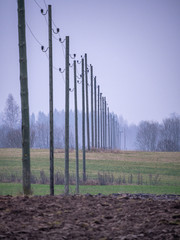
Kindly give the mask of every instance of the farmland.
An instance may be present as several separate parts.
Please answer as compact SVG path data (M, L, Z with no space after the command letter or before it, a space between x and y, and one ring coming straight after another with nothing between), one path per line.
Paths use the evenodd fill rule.
M99 152L93 151L86 153L86 171L88 179L88 185L82 186L80 188L80 193L85 193L89 192L95 194L99 193L108 194L115 192L128 192L135 193L140 192L161 194L165 193L180 194L180 152L149 152L117 151L118 152L103 151ZM21 158L21 149L0 149L0 173L1 187L0 194L3 195L10 194L14 195L21 192L21 184L18 184L21 180L22 173L21 172L22 165ZM38 184L32 186L34 194L40 194L44 195L49 193L49 187L41 182L42 174L49 180L49 153L48 149L31 149L31 171ZM54 155L54 172L64 174L64 151L62 150L56 149ZM70 151L70 175L75 179L75 151ZM82 177L82 152L80 151L79 157L80 173L80 177ZM55 186L55 194L63 193L63 186ZM75 186L71 186L71 193L75 193Z

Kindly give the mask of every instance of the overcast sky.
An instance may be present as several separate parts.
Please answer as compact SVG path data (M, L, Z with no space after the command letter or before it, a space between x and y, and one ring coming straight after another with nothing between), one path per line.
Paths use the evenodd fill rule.
M70 36L70 52L77 55L77 60L87 52L88 64L92 64L94 68L94 75L97 76L97 81L104 96L106 96L110 111L123 116L128 122L138 124L141 120L160 121L175 112L180 114L180 0L174 0L55 0L35 0L46 12L45 2L52 5L52 15L54 23L60 28L60 35L54 35L53 39L54 91L54 108L60 110L64 109L65 101L64 91L65 87L63 76L55 69L60 67L64 70L64 45L58 42L58 37ZM16 101L20 105L19 57L18 42L18 31L17 0L0 0L0 83L0 111L3 111L8 94L12 93ZM35 40L26 26L28 74L29 96L30 112L37 114L39 110L48 113L49 105L48 74L48 58L41 50L40 44ZM45 18L40 12L40 7L32 0L25 0L25 14L27 23L38 40L46 48L48 44L48 26ZM81 84L78 88L78 108L81 109ZM72 91L70 105L74 109L73 95ZM73 77L69 85L73 88ZM81 72L80 65L77 72Z

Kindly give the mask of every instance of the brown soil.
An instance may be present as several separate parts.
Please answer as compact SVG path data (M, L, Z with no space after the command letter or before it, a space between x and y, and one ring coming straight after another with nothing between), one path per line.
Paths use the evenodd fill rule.
M91 239L144 239L180 239L180 198L172 200L168 199L129 197L128 195L112 195L106 196L100 195L96 196L88 195L62 196L44 196L22 197L0 196L0 239L84 239L82 240Z

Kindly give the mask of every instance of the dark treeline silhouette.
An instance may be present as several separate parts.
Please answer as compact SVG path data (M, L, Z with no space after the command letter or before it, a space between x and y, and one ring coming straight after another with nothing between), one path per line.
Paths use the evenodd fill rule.
M180 116L173 114L168 118L164 119L162 123L146 121L142 121L138 126L134 124L130 125L120 116L118 118L120 129L120 135L117 149L122 150L130 150L153 151L180 151ZM22 141L21 136L20 113L20 109L18 105L11 94L9 93L4 110L0 115L0 148L21 148L21 143ZM30 138L31 148L49 148L49 114L39 111L36 117L34 113L30 115ZM58 111L56 108L54 111L54 147L60 149L64 148L65 136L65 110ZM70 132L69 130L70 137L70 141L69 145L71 149L75 149L75 134L74 111L70 110ZM78 111L78 126L79 148L82 149L82 112ZM90 124L91 126L91 111L89 114ZM87 148L87 140L86 142L86 150Z

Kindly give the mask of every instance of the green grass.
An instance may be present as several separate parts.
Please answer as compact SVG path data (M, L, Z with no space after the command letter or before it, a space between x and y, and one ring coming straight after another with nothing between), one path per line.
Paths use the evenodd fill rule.
M89 193L94 195L95 194L101 193L106 195L114 193L139 193L160 194L180 194L180 187L174 186L168 186L164 187L160 186L150 186L130 185L118 185L108 186L110 185L104 186L95 186L83 185L85 186L80 186L80 194L84 194ZM18 195L22 195L22 186L21 184L13 183L0 183L0 195L11 195L15 196ZM45 195L49 194L49 185L32 184L33 195ZM64 193L64 186L62 185L55 185L55 195L62 194ZM71 194L75 194L75 186L70 186L70 192Z
M80 186L83 193L90 187L92 191L96 191L97 187L97 193L105 191L106 193L118 192L119 187L123 191L127 192L130 191L146 192L151 191L156 191L156 193L161 193L161 191L171 193L178 192L180 187L180 152L149 152L121 151L117 152L86 152L86 170L89 179L96 179L99 172L107 172L114 175L114 177L125 176L126 180L131 173L133 176L133 185L107 186ZM21 178L22 174L22 170L21 149L0 149L0 177L4 175L10 175L14 174ZM40 176L40 171L43 170L49 179L49 150L45 149L31 149L31 170L32 174L38 177ZM64 172L64 154L63 150L55 150L54 157L54 169L55 173L58 171ZM149 175L152 173L153 177L159 174L160 178L159 186L151 186L145 185L136 186L138 174L142 175L144 184L149 181ZM69 165L70 173L75 175L75 150L70 153L70 161ZM79 154L80 158L79 162L80 176L82 178L82 153L81 150ZM9 185L6 185L10 195L12 190L13 191ZM45 184L40 186L42 189L46 188ZM15 191L18 192L22 192L22 189ZM33 189L39 185L33 185ZM73 185L71 189L75 189ZM60 186L55 186L58 187L60 190ZM47 189L47 195L49 192Z

